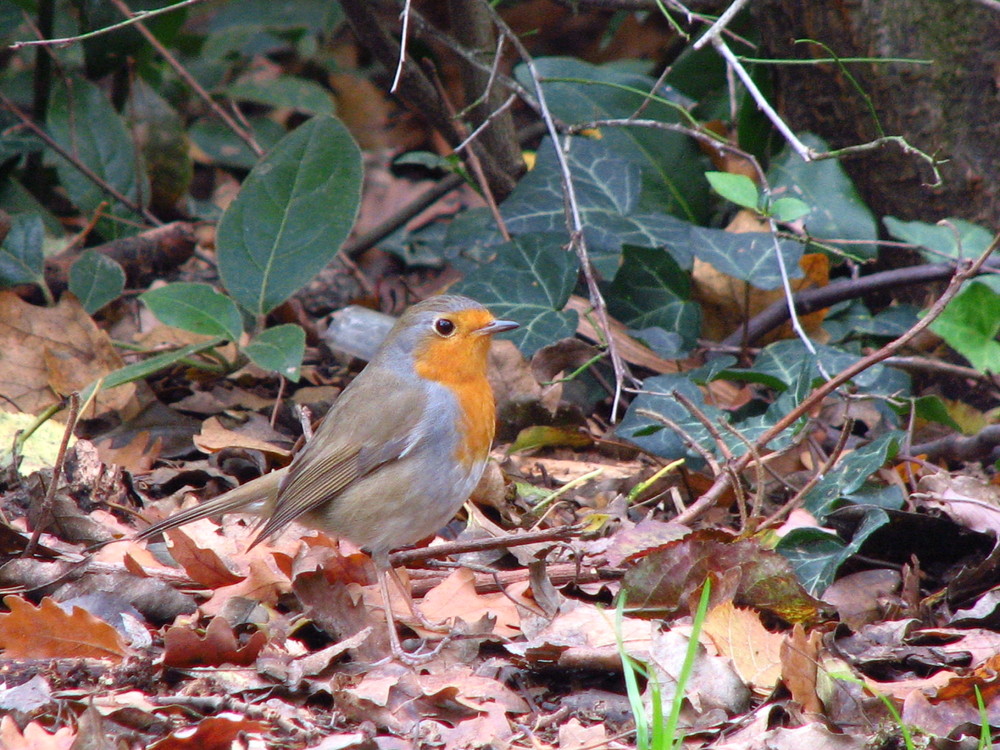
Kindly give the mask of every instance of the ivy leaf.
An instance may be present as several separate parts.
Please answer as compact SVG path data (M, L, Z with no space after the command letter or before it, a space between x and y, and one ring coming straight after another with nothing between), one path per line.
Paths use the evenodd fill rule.
M574 335L577 322L577 312L563 310L576 282L578 267L576 257L563 247L563 236L555 233L534 233L517 237L513 241L497 246L495 260L476 269L454 287L456 292L470 296L487 306L499 317L517 321L521 327L502 336L514 341L524 355L529 357L540 348L560 339Z
M36 214L17 214L12 217L10 229L0 248L0 286L15 286L21 284L44 283L44 259L43 255L44 227L41 217Z
M948 305L939 317L931 323L930 328L970 362L978 371L1000 373L1000 344L995 339L1000 329L1000 295L981 282L973 281L967 285Z

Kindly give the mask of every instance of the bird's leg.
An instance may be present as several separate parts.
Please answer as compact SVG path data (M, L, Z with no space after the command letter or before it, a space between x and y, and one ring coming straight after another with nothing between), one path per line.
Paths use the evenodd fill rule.
M452 636L448 635L432 650L424 653L408 652L403 649L397 631L388 588L388 572L391 568L387 560L382 565L376 558L376 571L385 613L392 656L405 665L413 667L426 663L436 657L450 641Z
M422 628L435 633L446 634L451 633L452 627L450 622L431 622L416 605L413 598L411 588L404 584L397 570L390 566L389 570L405 599L411 614L418 622Z

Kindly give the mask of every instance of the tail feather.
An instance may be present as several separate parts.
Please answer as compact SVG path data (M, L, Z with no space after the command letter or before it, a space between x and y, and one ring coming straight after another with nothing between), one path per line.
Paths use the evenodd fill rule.
M282 479L287 472L287 467L264 475L237 487L211 500L175 514L152 525L138 534L135 540L144 540L163 532L207 517L236 512L264 515L272 508Z

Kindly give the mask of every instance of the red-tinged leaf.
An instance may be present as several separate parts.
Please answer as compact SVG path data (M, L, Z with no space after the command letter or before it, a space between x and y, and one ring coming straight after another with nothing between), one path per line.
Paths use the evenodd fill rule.
M730 598L736 604L774 613L788 622L814 622L820 619L823 604L809 595L802 586L788 560L776 552L763 548L755 539L738 540L718 531L698 531L644 558L628 571L623 582L628 605L644 616L669 616L681 611L688 611L690 602L708 576L713 578L713 606Z
M215 589L236 584L243 581L245 577L233 572L223 559L213 549L197 544L193 538L182 529L173 529L167 533L170 543L171 556L180 564L191 579L211 589Z
M252 734L260 734L267 728L265 723L234 716L217 716L203 719L196 727L177 730L165 738L149 746L149 750L230 750L234 743L241 735Z
M92 658L119 661L129 652L121 635L110 625L78 607L74 607L72 613L68 613L52 600L48 598L43 599L38 608L20 597L6 596L3 603L11 610L8 614L0 614L0 648L8 658L32 658L43 659L66 658Z
M225 664L240 666L249 666L253 664L268 639L262 631L256 631L244 645L240 646L228 622L223 617L214 617L206 629L204 636L199 636L191 627L177 626L168 628L164 637L164 665L180 668L196 666L219 666Z

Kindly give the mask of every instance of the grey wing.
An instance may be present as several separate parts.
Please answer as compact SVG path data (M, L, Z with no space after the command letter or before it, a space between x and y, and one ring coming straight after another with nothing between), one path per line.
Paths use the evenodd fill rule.
M257 540L262 540L275 534L296 519L336 499L344 489L381 466L406 454L419 440L427 397L410 382L382 370L378 379L366 378L367 369L341 394L312 439L294 460L279 490L273 513L258 533ZM376 414L371 413L371 404L379 405Z

